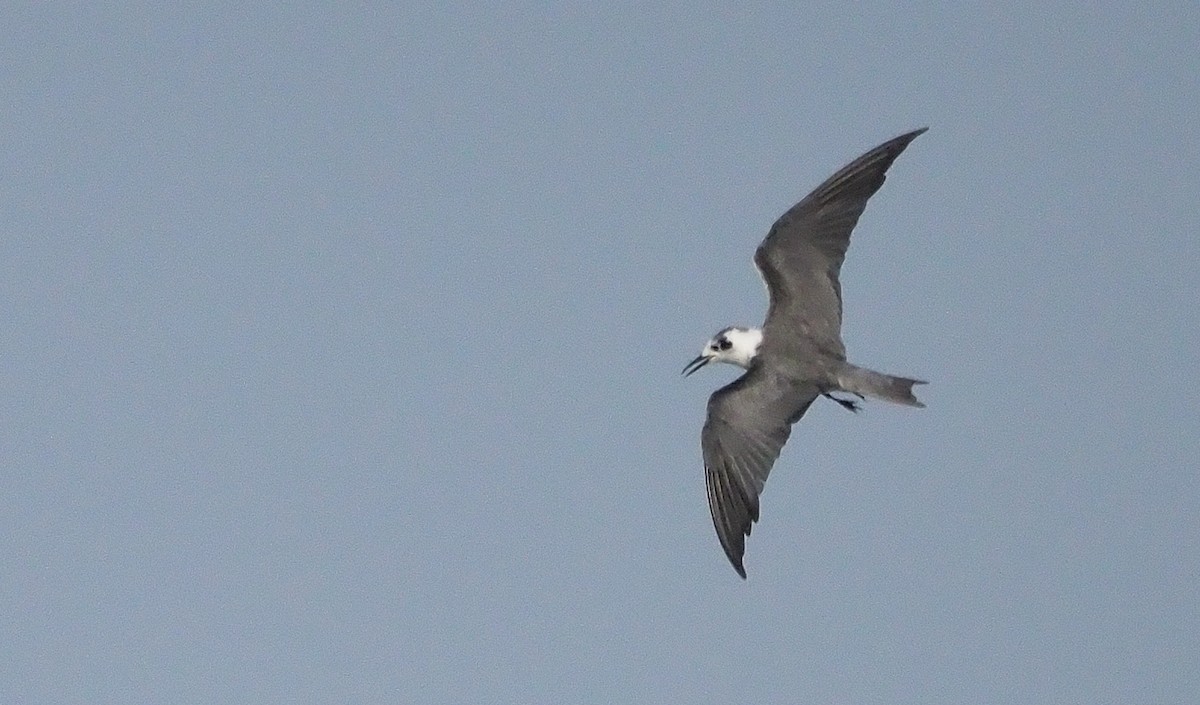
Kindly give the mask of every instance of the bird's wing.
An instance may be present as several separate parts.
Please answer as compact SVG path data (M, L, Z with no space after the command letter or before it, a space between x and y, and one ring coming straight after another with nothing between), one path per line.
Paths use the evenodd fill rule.
M742 563L745 538L759 517L759 498L769 473L789 436L792 424L799 420L819 393L813 385L799 385L773 374L769 369L757 365L738 379L715 392L709 399L707 419L702 432L702 447L709 507L717 534L724 551L741 577L747 577Z
M764 327L766 338L770 341L773 328L810 339L820 346L832 344L840 351L841 299L839 276L852 232L869 199L884 183L886 171L911 141L928 129L922 128L897 137L869 151L842 168L779 218L756 251L754 259L768 289L770 302Z

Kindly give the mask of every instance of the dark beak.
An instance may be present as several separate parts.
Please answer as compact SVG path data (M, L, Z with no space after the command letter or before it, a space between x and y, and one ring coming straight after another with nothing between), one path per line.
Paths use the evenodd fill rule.
M701 368L710 362L711 358L704 355L700 355L686 365L682 372L683 376L688 376Z

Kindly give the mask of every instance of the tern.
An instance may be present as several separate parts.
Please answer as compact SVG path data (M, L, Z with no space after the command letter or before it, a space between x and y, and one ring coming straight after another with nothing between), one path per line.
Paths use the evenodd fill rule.
M856 400L833 396L834 392L850 394L861 400L872 397L903 405L923 408L911 389L922 380L883 374L848 363L841 335L842 303L839 276L853 230L871 196L881 188L889 168L911 141L929 128L921 128L891 139L847 164L784 214L774 224L755 252L754 262L768 290L769 304L763 328L727 327L709 339L699 356L682 369L685 377L713 361L737 365L747 372L711 395L701 437L709 509L722 548L738 574L746 579L743 563L745 540L759 516L759 495L794 425L820 395L854 412L860 408Z

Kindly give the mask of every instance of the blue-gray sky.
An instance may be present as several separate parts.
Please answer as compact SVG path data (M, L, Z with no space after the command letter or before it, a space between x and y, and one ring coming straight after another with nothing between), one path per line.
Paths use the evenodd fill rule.
M1200 691L1200 429L1199 414L1200 5L1193 3L842 3L727 5L554 3L304 6L39 3L7 7L3 17L0 140L0 557L0 701L16 703L1008 703L1192 703ZM768 484L741 581L723 557L707 513L698 441L707 395L737 374L731 367L680 379L679 369L719 327L760 322L766 299L749 257L773 220L832 171L874 144L922 124L931 126L900 158L859 224L843 274L847 349L859 364L927 379L924 411L873 403L857 417L821 402L798 425Z

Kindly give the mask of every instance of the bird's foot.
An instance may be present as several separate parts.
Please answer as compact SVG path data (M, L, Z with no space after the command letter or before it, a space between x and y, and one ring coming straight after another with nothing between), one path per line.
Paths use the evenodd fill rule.
M824 393L823 396L837 403L847 410L856 413L862 409L862 405L858 402L853 400L836 397L829 393ZM862 395L854 394L861 400L863 399Z

